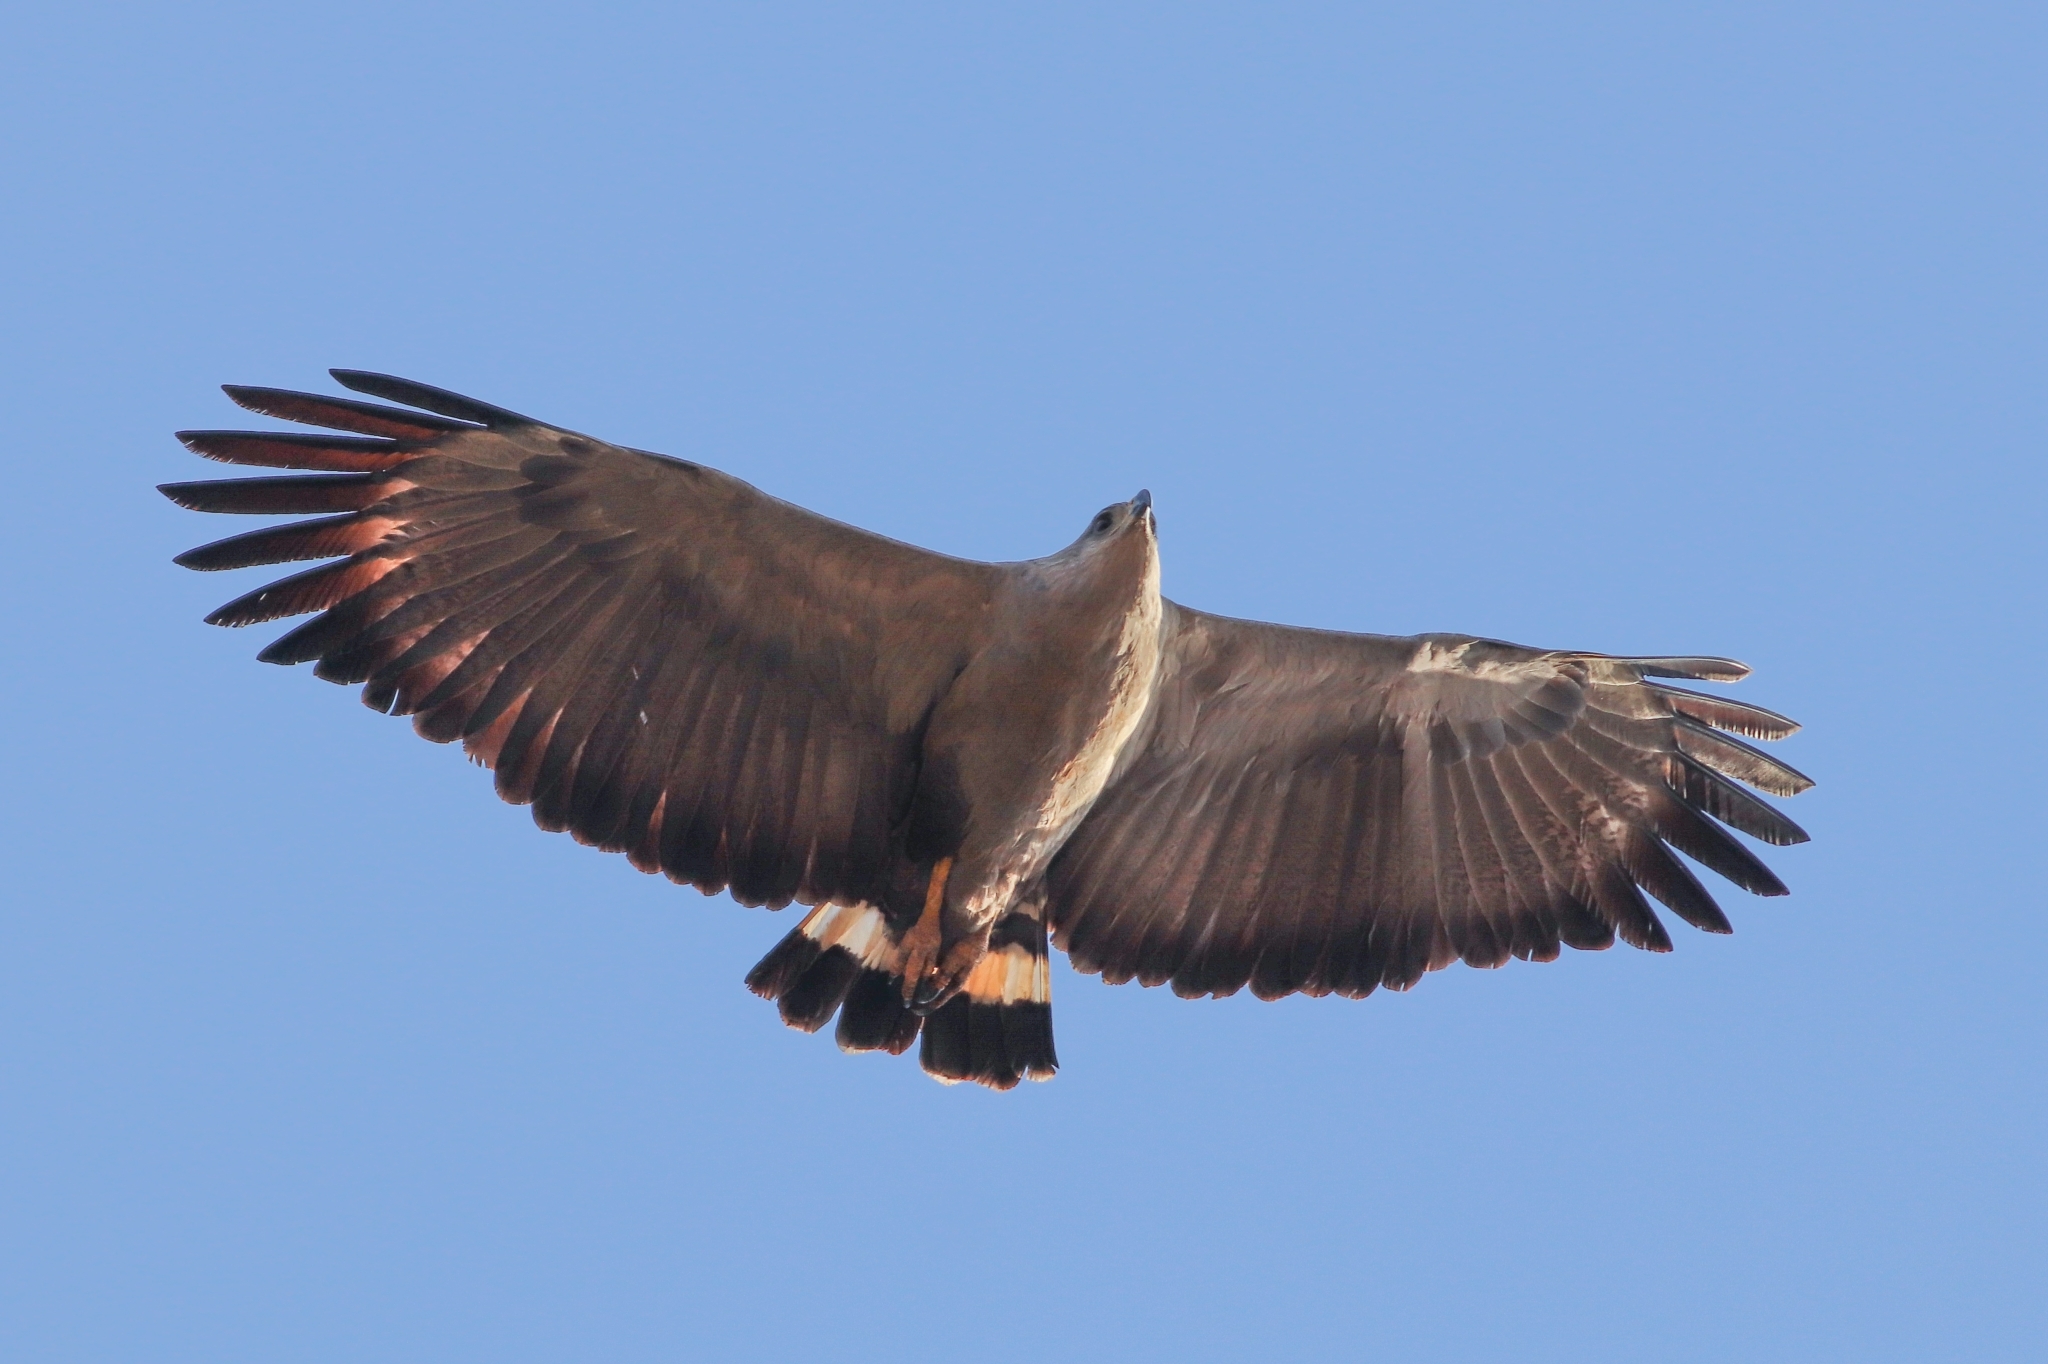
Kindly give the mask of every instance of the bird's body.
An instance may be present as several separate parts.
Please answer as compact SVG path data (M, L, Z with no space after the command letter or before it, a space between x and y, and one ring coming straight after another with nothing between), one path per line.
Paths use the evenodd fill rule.
M1000 633L965 666L935 710L923 745L918 798L911 815L910 851L918 859L955 848L953 874L971 888L960 898L960 932L984 931L1014 902L1020 886L1034 883L1099 795L1149 705L1158 678L1162 608L1156 545L1149 510L1118 510L1108 531L1085 536L1061 555L1023 565L1003 590Z
M612 446L447 393L383 376L337 372L343 383L438 415L273 390L228 390L253 410L359 433L352 437L183 432L194 451L234 462L321 471L307 477L166 485L173 500L206 511L341 513L223 540L180 559L199 568L348 556L239 599L208 618L225 625L321 611L263 652L271 662L308 662L442 742L458 738L541 823L742 902L816 906L747 978L793 1025L814 1031L837 1014L842 1047L902 1051L921 1036L930 1073L1002 1087L1053 1073L1047 933L1084 969L1197 994L1366 993L1460 959L1483 966L1612 942L1669 946L1641 886L1698 927L1727 931L1719 910L1666 843L1760 894L1784 887L1716 821L1779 843L1805 836L1728 777L1786 795L1811 783L1725 732L1774 739L1793 729L1781 716L1645 680L1672 676L1735 680L1742 667L1715 659L1621 659L1439 634L1408 639L1299 630L1208 616L1164 600L1150 495L1105 509L1070 547L1040 560L989 565L932 554L816 517L702 466Z

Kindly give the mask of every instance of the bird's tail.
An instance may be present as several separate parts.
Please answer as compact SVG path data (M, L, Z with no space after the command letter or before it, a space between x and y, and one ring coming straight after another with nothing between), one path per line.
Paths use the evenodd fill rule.
M872 906L827 904L814 910L747 975L747 986L757 994L776 1002L787 1025L815 1033L838 1013L837 1040L842 1050L904 1052L923 1034L920 1063L927 1073L947 1084L967 1079L999 1090L1014 1087L1020 1079L1049 1080L1057 1068L1050 1018L1050 979L1046 929L1038 905L1016 908L994 926L988 950L954 998L925 1017L903 1004L901 934Z
M947 1084L966 1079L998 1089L1012 1089L1020 1079L1050 1080L1058 1067L1051 1022L1049 950L1042 906L1027 903L1005 915L992 930L988 952L970 972L960 992L925 1019L920 1062L925 1072Z
M837 1041L845 1051L883 1050L900 1055L917 1039L923 1020L903 1004L900 935L880 910L868 905L824 904L815 909L751 970L745 982L754 993L777 1003L784 1023L807 1032L816 1032L838 1012Z

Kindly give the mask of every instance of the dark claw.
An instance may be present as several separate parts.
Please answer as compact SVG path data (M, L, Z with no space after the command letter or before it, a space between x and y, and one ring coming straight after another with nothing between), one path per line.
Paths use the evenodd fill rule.
M928 976L918 986L908 1007L911 1012L921 1017L928 1016L941 1008L960 992L961 984L957 981L943 985L936 976Z

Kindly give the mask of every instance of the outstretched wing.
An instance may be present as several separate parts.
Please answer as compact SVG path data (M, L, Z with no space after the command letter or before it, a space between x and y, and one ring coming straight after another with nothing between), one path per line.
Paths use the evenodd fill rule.
M417 732L440 743L460 738L509 802L532 802L538 824L628 855L636 866L754 903L878 900L891 820L914 781L916 736L930 705L975 648L999 569L926 552L805 512L710 468L599 442L436 389L379 375L334 371L345 386L426 411L274 390L228 387L231 398L252 411L358 435L181 432L192 451L227 462L320 472L305 475L164 485L172 501L202 512L330 514L235 536L189 552L177 562L203 570L346 556L239 597L207 618L230 627L318 611L259 655L280 664L314 661L318 677L363 685L367 705L413 718Z
M1264 999L1300 991L1361 996L1382 985L1402 989L1455 959L1486 967L1623 941L1658 951L1671 943L1642 889L1700 929L1727 933L1729 923L1672 846L1755 894L1785 894L1784 885L1716 820L1777 845L1806 840L1796 824L1728 778L1788 796L1811 781L1723 731L1774 740L1797 726L1770 712L1644 680L1673 677L1737 681L1748 669L1720 659L1633 659L1537 650L1463 636L1382 637L1319 632L1215 617L1168 604L1160 694L1114 779L1047 872L1054 937L1080 970L1171 987L1181 996L1226 995L1248 984Z

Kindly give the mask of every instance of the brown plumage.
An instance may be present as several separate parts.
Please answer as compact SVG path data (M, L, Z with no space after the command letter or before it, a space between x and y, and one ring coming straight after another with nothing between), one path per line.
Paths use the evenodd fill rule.
M1739 680L1743 666L1715 658L1618 658L1445 635L1398 638L1312 631L1213 617L1161 599L1150 496L1104 509L1071 547L1040 560L993 565L940 556L818 517L707 467L607 444L456 395L385 376L336 370L344 386L409 407L230 386L243 407L352 435L181 432L187 447L214 460L309 473L163 486L179 505L212 512L315 516L226 538L178 558L199 570L335 558L243 596L207 618L231 626L318 612L261 652L266 662L301 663L494 768L499 792L551 828L742 904L817 906L748 977L793 1026L815 1031L836 1015L841 1046L902 1052L920 1038L930 1073L1002 1087L1053 1073L1047 936L1082 970L1196 994L1370 993L1459 960L1485 967L1622 941L1659 951L1671 944L1644 891L1698 928L1726 933L1729 923L1673 847L1753 893L1784 894L1783 884L1724 826L1779 845L1805 840L1799 828L1744 787L1795 795L1810 781L1731 734L1775 740L1796 727L1769 711L1666 685L1663 679Z

